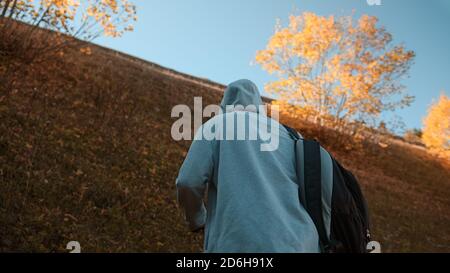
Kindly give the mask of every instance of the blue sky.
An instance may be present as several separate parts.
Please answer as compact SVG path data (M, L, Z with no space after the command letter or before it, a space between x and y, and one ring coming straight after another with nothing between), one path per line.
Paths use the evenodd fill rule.
M134 0L138 7L139 20L135 25L135 31L120 38L99 38L96 43L187 73L225 84L241 78L253 79L264 95L264 84L273 79L257 65L251 65L257 50L263 49L272 35L277 17L285 22L290 14L311 11L321 15L349 15L354 9L356 18L363 14L375 15L393 36L395 43L403 43L407 48L415 51L417 55L409 77L403 81L410 93L416 97L414 104L408 108L396 111L395 115L400 116L408 128L422 128L422 119L429 105L444 90L449 94L450 86L450 0L381 0L381 6L369 6L366 0L195 0ZM386 114L385 119L391 119L395 114Z

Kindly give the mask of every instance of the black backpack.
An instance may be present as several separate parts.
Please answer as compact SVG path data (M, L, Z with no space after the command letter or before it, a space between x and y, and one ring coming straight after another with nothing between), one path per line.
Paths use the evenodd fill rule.
M296 131L290 127L283 125L295 141L296 158L298 158L297 145L303 145L304 157L304 179L305 201L304 206L314 223L318 232L322 252L331 253L368 253L367 246L370 241L370 226L367 203L358 184L357 180L353 174L340 165L341 164L330 155L332 163L332 180L331 217L330 238L327 236L322 213L322 193L320 145L317 141L301 139ZM300 177L299 168L299 164L296 164L297 168L297 177Z

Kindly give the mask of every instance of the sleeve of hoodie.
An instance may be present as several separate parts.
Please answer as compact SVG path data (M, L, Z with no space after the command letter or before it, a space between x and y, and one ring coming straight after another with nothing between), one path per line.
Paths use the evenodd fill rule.
M203 139L199 139L199 133L202 132L203 126L198 130L179 172L176 182L177 192L177 200L181 207L184 211L187 223L191 231L194 231L204 226L206 219L206 210L203 199L204 197L207 183L210 179L213 173L213 141Z

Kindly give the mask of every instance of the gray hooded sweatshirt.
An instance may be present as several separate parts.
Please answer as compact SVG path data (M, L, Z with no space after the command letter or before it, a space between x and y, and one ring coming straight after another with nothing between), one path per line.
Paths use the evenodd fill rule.
M295 156L294 143L287 131L274 120L267 117L263 111L249 109L242 111L233 111L214 116L198 130L176 180L178 202L184 210L187 223L192 231L205 227L204 252L319 252L318 234L310 217L299 201L299 186L302 181L297 182L295 166ZM227 120L234 119L235 125L238 118L245 119L245 135L253 128L274 123L278 126L271 136L278 137L278 147L272 151L261 151L261 145L268 141L259 136L256 140L220 140L216 139L208 140L199 137L205 128L214 128L214 132L223 136L229 134L237 136L244 128L237 126L228 126ZM225 110L227 105L258 106L263 104L256 85L248 80L240 80L230 84L225 91L221 106ZM329 229L329 208L325 207L328 217L325 221ZM324 193L325 198L330 198L330 193Z

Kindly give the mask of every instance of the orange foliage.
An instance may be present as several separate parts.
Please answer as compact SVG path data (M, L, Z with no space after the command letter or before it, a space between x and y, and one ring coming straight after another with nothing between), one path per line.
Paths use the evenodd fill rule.
M434 152L446 158L450 158L450 99L444 94L442 94L439 100L430 107L427 115L424 120L423 140L426 146L430 148Z
M290 16L288 27L283 27L278 22L275 33L270 39L265 50L257 51L256 62L269 73L277 75L279 79L266 85L266 91L277 96L279 104L290 105L297 110L289 110L293 115L315 117L315 121L322 123L326 120L342 123L356 119L365 121L371 118L378 117L381 112L409 105L413 98L404 93L403 86L398 84L398 79L406 74L415 55L413 51L408 51L402 46L391 46L392 37L383 27L377 27L377 17L364 15L355 23L350 15L337 18L333 16L326 17L317 15L313 13L306 12L298 16ZM393 97L401 99L395 101Z
M135 6L127 0L89 0L85 1L77 0L2 0L0 3L0 18L4 17L21 21L37 26L59 31L59 32L84 39L92 39L96 37L101 33L107 36L117 37L121 35L126 31L132 30L132 25L128 24L137 19Z

